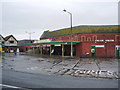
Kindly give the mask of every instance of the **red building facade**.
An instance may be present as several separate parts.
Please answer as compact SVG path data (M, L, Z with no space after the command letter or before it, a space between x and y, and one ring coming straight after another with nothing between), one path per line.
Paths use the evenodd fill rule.
M40 39L51 39L53 41L76 41L81 43L75 45L76 49L75 52L76 50L76 56L83 56L87 54L90 56L92 56L92 51L90 50L94 49L95 50L94 53L96 57L119 57L120 55L120 35L118 26L103 26L105 27L100 26L96 26L96 28L99 27L99 29L94 30L94 33L93 30L93 26L88 27L85 26L81 28L83 28L85 28L86 31L84 31L84 29L83 30L83 31L81 34L82 29L78 27L78 31L77 32L73 32L72 34L72 38L71 39L71 34L70 34L66 32L65 34L60 34L66 31L69 31L69 28L68 30L64 29L56 31L52 31L52 32L47 31L47 33L48 34L46 38L45 33L44 32ZM86 27L87 28L91 28L87 30L89 31L87 33ZM74 27L73 30L76 30L77 27ZM55 33L57 34L52 34ZM91 29L91 33L90 31ZM102 29L104 30L101 30ZM102 31L99 31L100 30Z

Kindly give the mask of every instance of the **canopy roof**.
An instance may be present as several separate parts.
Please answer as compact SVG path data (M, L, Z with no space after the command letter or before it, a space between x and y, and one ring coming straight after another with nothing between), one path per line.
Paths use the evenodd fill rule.
M36 43L26 44L29 45L48 45L61 44L67 44L71 43L71 41L56 41L52 42L48 42ZM72 41L73 44L77 44L81 42L73 41Z

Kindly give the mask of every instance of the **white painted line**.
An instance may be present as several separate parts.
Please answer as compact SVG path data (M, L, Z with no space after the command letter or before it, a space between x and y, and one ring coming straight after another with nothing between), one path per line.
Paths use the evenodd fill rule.
M30 90L32 89L21 88L23 87L18 87L10 85L0 84L0 86L7 87L8 88L12 88L25 90Z
M0 84L0 86L2 86L10 88L20 88L22 87L18 87L9 85Z

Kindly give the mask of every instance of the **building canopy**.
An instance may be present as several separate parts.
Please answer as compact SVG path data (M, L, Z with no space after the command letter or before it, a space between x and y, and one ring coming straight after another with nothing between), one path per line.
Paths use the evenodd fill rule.
M61 44L70 44L72 42L73 44L77 44L81 42L74 41L53 41L55 42L51 41L53 42L46 42L36 43L26 44L29 45L48 45Z

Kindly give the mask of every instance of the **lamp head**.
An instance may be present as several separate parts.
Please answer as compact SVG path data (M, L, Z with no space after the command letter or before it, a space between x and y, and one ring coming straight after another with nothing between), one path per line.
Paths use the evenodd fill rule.
M65 12L66 12L66 10L62 10Z

